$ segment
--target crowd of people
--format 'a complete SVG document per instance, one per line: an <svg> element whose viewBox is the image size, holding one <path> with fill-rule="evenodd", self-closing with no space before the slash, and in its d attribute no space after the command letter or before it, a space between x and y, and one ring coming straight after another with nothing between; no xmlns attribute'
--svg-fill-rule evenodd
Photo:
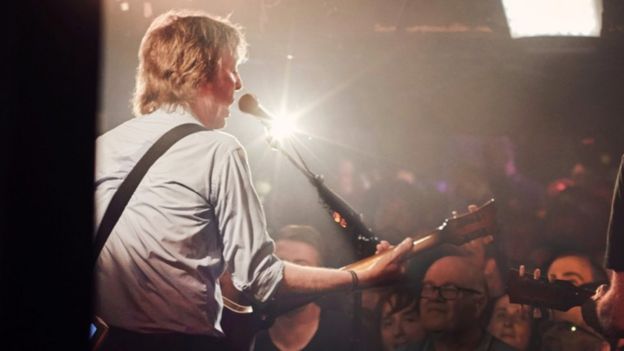
<svg viewBox="0 0 624 351"><path fill-rule="evenodd" d="M605 241L614 177L617 170L615 163L611 173L597 174L580 163L565 176L542 186L536 202L522 203L523 195L508 191L498 201L499 229L493 243L480 242L459 247L448 246L437 248L408 262L408 280L393 287L365 292L363 307L370 317L363 327L370 350L614 350L620 345L617 339L605 337L592 328L583 318L580 305L566 311L512 303L507 292L507 277L511 269L524 265L528 270L539 269L548 280L561 280L592 292L601 285L609 282L609 272L603 265ZM385 240L397 242L406 236L418 237L430 231L446 217L452 216L452 203L481 203L496 193L485 178L481 180L482 197L471 197L457 200L457 194L431 187L427 189L405 170L399 170L389 179L383 179L358 193L349 196L362 208L375 233ZM509 182L513 187L516 176L495 183ZM348 338L342 335L337 338L343 342ZM451 185L453 189L463 185Z"/></svg>

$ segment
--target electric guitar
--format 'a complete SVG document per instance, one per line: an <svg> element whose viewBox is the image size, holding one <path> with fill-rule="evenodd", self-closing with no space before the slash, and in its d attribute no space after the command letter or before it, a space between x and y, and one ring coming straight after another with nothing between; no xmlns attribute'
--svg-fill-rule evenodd
<svg viewBox="0 0 624 351"><path fill-rule="evenodd" d="M224 275L220 280L223 294L224 307L222 321L222 327L227 337L230 348L237 351L250 350L253 345L253 340L256 333L261 330L270 327L273 319L281 314L311 302L320 297L320 295L310 296L300 296L292 299L275 301L263 306L257 306L241 292L235 289L228 276ZM413 256L442 244L462 245L476 239L490 235L496 235L496 210L493 198L474 211L446 219L439 227L432 231L414 238L412 249L409 256ZM343 270L353 270L357 272L368 270L386 255L391 254L391 250L380 254L374 255L341 268Z"/></svg>

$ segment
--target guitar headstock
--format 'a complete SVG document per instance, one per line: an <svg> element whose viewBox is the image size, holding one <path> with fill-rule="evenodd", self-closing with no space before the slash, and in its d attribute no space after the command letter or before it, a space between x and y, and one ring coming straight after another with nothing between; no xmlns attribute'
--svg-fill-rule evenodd
<svg viewBox="0 0 624 351"><path fill-rule="evenodd" d="M481 237L495 234L497 230L496 219L496 206L493 198L474 211L463 214L446 219L442 225L438 229L443 237L444 242L450 243L459 246Z"/></svg>
<svg viewBox="0 0 624 351"><path fill-rule="evenodd" d="M536 307L553 309L562 311L566 311L573 307L581 305L593 296L593 291L574 286L571 282L562 280L549 281L545 278L534 279L532 275L528 274L520 276L519 271L515 269L511 269L508 276L507 289L511 303L528 305Z"/></svg>

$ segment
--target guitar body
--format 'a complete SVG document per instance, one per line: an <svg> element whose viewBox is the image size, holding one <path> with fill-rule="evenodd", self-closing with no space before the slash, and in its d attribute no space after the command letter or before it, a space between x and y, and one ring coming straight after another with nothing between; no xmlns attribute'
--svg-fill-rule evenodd
<svg viewBox="0 0 624 351"><path fill-rule="evenodd" d="M234 287L229 273L225 272L220 279L224 305L221 322L221 326L226 337L228 349L232 351L248 351L253 349L256 334L260 331L269 327L271 325L265 320L263 321L262 316L252 306L252 301L241 292Z"/></svg>
<svg viewBox="0 0 624 351"><path fill-rule="evenodd" d="M248 351L253 350L253 346L255 342L255 335L263 329L262 324L256 314L252 313L238 313L228 308L223 309L221 324L223 330L226 335L228 349L232 351Z"/></svg>

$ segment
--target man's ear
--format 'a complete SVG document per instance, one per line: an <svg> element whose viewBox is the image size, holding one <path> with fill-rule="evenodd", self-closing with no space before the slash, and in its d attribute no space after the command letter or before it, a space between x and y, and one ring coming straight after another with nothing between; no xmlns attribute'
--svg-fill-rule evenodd
<svg viewBox="0 0 624 351"><path fill-rule="evenodd" d="M497 269L498 269L496 260L494 258L490 257L488 258L486 258L484 270L484 274L487 276L490 276L495 273Z"/></svg>
<svg viewBox="0 0 624 351"><path fill-rule="evenodd" d="M210 81L206 80L199 84L197 88L197 92L201 95L205 95L207 93L212 93L214 89L214 84Z"/></svg>

